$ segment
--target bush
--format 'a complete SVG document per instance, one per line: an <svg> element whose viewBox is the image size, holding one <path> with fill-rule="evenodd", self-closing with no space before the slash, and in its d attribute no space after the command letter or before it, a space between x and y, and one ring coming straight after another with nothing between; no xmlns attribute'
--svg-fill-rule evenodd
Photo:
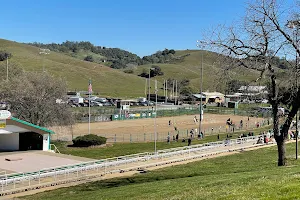
<svg viewBox="0 0 300 200"><path fill-rule="evenodd" d="M126 69L125 68L124 73L133 74L134 72L134 70L130 69Z"/></svg>
<svg viewBox="0 0 300 200"><path fill-rule="evenodd" d="M87 134L89 135L79 136L74 139L73 140L73 146L78 147L87 147L97 145L105 144L107 140L107 138L100 136L99 136L92 134Z"/></svg>
<svg viewBox="0 0 300 200"><path fill-rule="evenodd" d="M90 55L89 55L85 57L84 60L90 62L94 62L94 60L92 56Z"/></svg>

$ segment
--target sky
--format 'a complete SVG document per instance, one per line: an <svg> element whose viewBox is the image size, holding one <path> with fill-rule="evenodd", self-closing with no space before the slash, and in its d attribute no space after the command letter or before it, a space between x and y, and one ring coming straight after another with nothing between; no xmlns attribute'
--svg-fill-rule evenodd
<svg viewBox="0 0 300 200"><path fill-rule="evenodd" d="M178 50L181 49L196 49L196 41L202 37L204 31L222 24L231 24L244 15L246 5L244 0L130 0L46 0L9 0L1 4L2 8L0 14L0 38L21 42L61 43L67 40L72 41L89 41L97 46L114 47L120 48L134 53L140 56L149 55L165 48Z"/></svg>

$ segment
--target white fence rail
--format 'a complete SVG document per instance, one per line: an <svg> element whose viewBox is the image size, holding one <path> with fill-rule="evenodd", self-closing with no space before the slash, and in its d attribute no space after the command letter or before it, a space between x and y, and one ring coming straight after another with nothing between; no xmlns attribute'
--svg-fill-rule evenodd
<svg viewBox="0 0 300 200"><path fill-rule="evenodd" d="M30 188L33 189L55 185L60 182L66 183L71 180L93 175L102 176L109 173L118 173L132 170L140 168L145 168L158 165L201 157L244 148L248 148L256 146L256 142L259 136L251 136L249 137L241 138L195 145L161 150L157 151L157 153L149 152L123 156L112 158L80 163L75 165L66 165L53 168L42 169L35 172L26 173L0 174L0 196L29 190Z"/></svg>

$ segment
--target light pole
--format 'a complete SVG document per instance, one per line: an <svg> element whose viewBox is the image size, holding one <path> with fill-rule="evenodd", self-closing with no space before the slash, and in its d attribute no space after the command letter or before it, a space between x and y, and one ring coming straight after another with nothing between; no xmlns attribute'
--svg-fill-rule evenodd
<svg viewBox="0 0 300 200"><path fill-rule="evenodd" d="M148 112L149 112L150 100L150 92L151 84L150 80L151 76L150 77L151 71L151 70L155 69L150 67L149 70L148 83L149 81L148 90L148 103L147 104L148 108Z"/></svg>
<svg viewBox="0 0 300 200"><path fill-rule="evenodd" d="M288 21L287 27L292 29L296 29L295 34L296 46L298 49L298 33L300 25L300 20L295 20L293 21ZM296 48L296 55L295 74L296 78L295 76L296 94L298 91L298 53ZM296 135L295 133L296 139L296 159L298 159L298 111L297 109L296 116Z"/></svg>
<svg viewBox="0 0 300 200"><path fill-rule="evenodd" d="M200 106L199 119L200 117L199 122L199 134L201 133L202 127L202 122L203 114L202 103L203 83L203 43L205 42L198 40L197 41L197 47L201 48L201 68L200 72L201 70L200 77Z"/></svg>
<svg viewBox="0 0 300 200"><path fill-rule="evenodd" d="M154 148L155 156L157 153L156 143L157 139L157 126L156 122L157 112L157 91L158 93L157 86L157 80L155 80L155 112L154 127L154 134L155 132L154 138L155 142L154 140L155 145L154 143L155 147Z"/></svg>
<svg viewBox="0 0 300 200"><path fill-rule="evenodd" d="M6 58L6 71L7 69L6 75L7 75L6 79L8 82L8 72L9 74L8 67L8 55Z"/></svg>
<svg viewBox="0 0 300 200"><path fill-rule="evenodd" d="M50 50L48 49L40 49L39 55L40 54L41 55L42 54L46 55L50 54ZM45 67L44 64L45 66L44 59L45 59L43 56L43 72L45 72Z"/></svg>

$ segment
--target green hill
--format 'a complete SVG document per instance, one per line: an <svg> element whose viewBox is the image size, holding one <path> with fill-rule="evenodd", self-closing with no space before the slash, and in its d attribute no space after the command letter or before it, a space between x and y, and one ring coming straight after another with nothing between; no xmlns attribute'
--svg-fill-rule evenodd
<svg viewBox="0 0 300 200"><path fill-rule="evenodd" d="M93 62L89 62L81 60L87 55L91 55L91 52L80 49L76 51L76 58L62 53L51 51L49 55L39 54L40 50L38 47L0 39L0 50L11 52L13 57L9 60L10 72L14 66L18 66L28 71L42 71L44 67L46 71L56 76L64 77L68 83L69 90L87 90L88 79L91 78L93 82L93 90L102 96L106 96L127 98L145 96L145 78L137 76L144 71L149 71L149 68L155 65L160 67L165 74L162 76L157 76L151 79L151 92L154 92L154 79L158 79L158 87L163 88L164 79L172 78L177 80L190 79L190 85L193 89L193 92L199 92L200 78L200 70L202 54L203 52L203 64L204 68L203 83L203 90L218 91L224 91L225 81L231 79L244 80L249 82L255 80L258 75L255 71L241 69L230 70L227 76L224 76L224 71L221 67L218 61L218 55L215 53L197 50L190 50L178 51L172 56L170 60L166 60L167 63L160 63L141 65L135 67L131 67L133 74L124 73L122 70L113 69L104 65ZM93 54L94 58L99 61L104 58L97 54ZM106 54L110 55L111 51L116 49L104 49ZM0 61L0 66L4 67L6 63ZM158 94L163 94L162 88ZM123 53L122 49L117 52ZM130 53L129 51L125 56Z"/></svg>
<svg viewBox="0 0 300 200"><path fill-rule="evenodd" d="M70 90L82 90L86 91L88 86L88 79L91 78L93 82L93 90L102 96L123 97L134 97L143 96L144 92L144 78L122 72L105 66L100 64L83 61L63 54L62 53L52 52L48 55L39 54L40 48L6 40L0 39L0 50L11 52L12 57L9 61L10 72L15 65L22 68L26 71L43 71L43 65L46 71L56 76L64 77L68 84ZM0 65L5 66L6 62L0 62Z"/></svg>
<svg viewBox="0 0 300 200"><path fill-rule="evenodd" d="M225 88L225 81L232 79L250 82L256 80L259 74L253 70L242 69L244 68L230 70L226 76L223 74L225 73L221 66L220 62L218 60L219 55L215 53L206 51L196 50L184 50L182 51L176 51L175 57L179 59L174 59L164 64L158 63L154 64L150 64L138 66L134 72L136 75L140 74L144 71L148 72L150 67L155 66L159 66L164 74L163 76L156 76L157 80L163 83L163 79L176 79L181 80L185 78L190 80L190 85L195 91L199 91L200 83L200 77L202 53L203 53L203 91L223 91Z"/></svg>

